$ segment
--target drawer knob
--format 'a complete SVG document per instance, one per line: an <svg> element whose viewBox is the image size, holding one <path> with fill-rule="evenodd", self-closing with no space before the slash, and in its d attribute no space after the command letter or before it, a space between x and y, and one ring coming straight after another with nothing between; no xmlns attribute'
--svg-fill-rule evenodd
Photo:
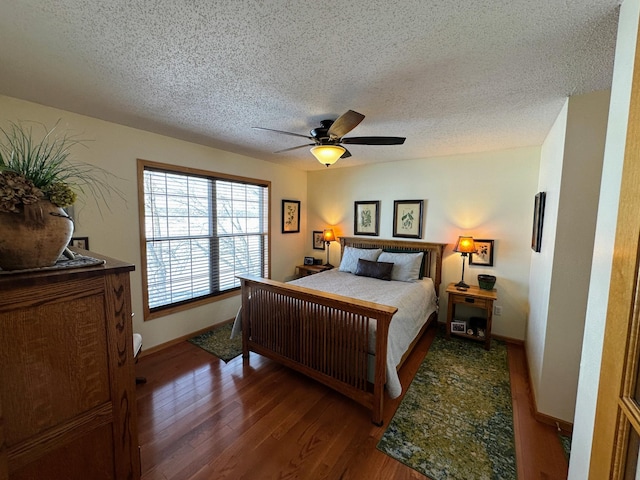
<svg viewBox="0 0 640 480"><path fill-rule="evenodd" d="M466 304L467 303L475 303L475 299L467 297L465 299Z"/></svg>

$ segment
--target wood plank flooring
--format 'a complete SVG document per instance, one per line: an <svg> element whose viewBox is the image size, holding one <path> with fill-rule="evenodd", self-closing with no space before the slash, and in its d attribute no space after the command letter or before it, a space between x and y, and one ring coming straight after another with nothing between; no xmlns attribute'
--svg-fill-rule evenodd
<svg viewBox="0 0 640 480"><path fill-rule="evenodd" d="M401 400L386 400L383 427L374 426L366 409L319 384L256 354L252 354L248 365L239 356L226 364L216 357L185 341L141 358L136 366L136 374L147 378L147 383L137 386L139 435L143 480L336 479L422 479L426 477L377 450L376 445ZM523 347L509 344L509 354L519 479L565 480L567 476L567 463L554 428L538 422L532 417ZM436 329L432 328L425 334L400 372L403 389L407 388L435 336Z"/></svg>

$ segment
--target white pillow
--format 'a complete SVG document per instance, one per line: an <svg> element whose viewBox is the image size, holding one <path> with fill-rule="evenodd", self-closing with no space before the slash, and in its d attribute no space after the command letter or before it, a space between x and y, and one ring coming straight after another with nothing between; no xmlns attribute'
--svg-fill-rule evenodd
<svg viewBox="0 0 640 480"><path fill-rule="evenodd" d="M391 280L407 282L413 282L418 280L420 275L420 269L424 253L406 253L382 252L376 261L385 262L390 262L394 264L391 276Z"/></svg>
<svg viewBox="0 0 640 480"><path fill-rule="evenodd" d="M357 269L359 259L362 259L372 261L376 261L378 257L382 252L382 249L363 249L346 246L344 250L340 265L338 270L344 272L355 273Z"/></svg>

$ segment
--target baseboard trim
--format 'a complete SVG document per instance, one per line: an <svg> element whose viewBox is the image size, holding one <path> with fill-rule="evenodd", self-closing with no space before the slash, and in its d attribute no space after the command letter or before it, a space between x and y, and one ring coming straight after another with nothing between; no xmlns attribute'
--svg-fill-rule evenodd
<svg viewBox="0 0 640 480"><path fill-rule="evenodd" d="M531 386L531 381L528 357L526 350L526 343L523 342L525 357L525 365L527 378L529 387L528 388L531 407L533 416L535 420L554 427L564 434L571 434L573 430L573 424L542 413L538 411L537 406L536 399Z"/></svg>
<svg viewBox="0 0 640 480"><path fill-rule="evenodd" d="M187 340L202 333L204 333L214 328L222 326L229 323L231 323L236 319L232 318L227 320L214 324L182 336L171 340L167 342L157 345L148 349L143 348L139 356L141 358L155 353L163 350L170 347Z"/></svg>
<svg viewBox="0 0 640 480"><path fill-rule="evenodd" d="M523 340L503 336L499 335L492 334L492 339L494 338L505 342L508 343L519 345L524 347L525 344Z"/></svg>
<svg viewBox="0 0 640 480"><path fill-rule="evenodd" d="M571 434L573 429L573 424L541 413L537 411L534 400L533 396L530 389L530 394L532 405L533 411L533 415L536 420L542 423L550 425L555 427L563 433L567 434Z"/></svg>

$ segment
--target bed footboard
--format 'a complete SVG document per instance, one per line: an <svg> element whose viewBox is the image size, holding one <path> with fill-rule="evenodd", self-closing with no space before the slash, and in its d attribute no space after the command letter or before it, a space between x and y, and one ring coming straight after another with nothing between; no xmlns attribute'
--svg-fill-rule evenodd
<svg viewBox="0 0 640 480"><path fill-rule="evenodd" d="M243 355L247 360L250 350L274 360L321 382L372 410L372 422L381 426L386 372L387 338L390 321L397 308L321 292L306 288L252 276L241 276L240 280L242 289L242 327ZM373 390L368 382L367 360L369 353L369 340L375 328L375 368Z"/></svg>

